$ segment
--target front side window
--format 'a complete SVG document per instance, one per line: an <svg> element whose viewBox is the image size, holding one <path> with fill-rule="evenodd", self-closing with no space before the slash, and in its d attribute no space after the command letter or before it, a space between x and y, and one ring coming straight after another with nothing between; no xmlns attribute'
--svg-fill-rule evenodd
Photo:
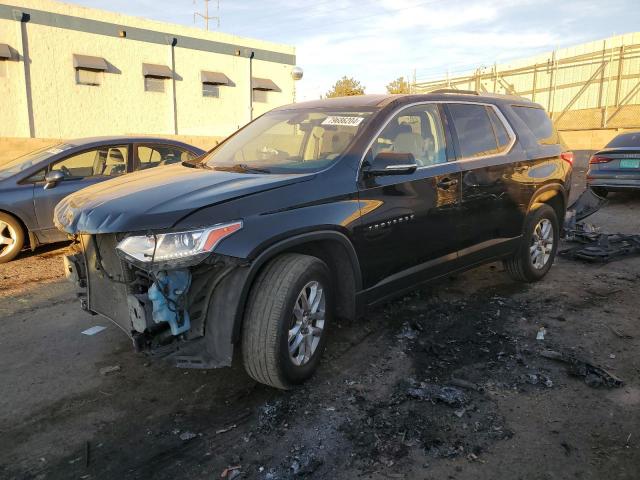
<svg viewBox="0 0 640 480"><path fill-rule="evenodd" d="M140 170L152 168L157 166L166 165L191 160L196 157L194 154L181 148L165 145L142 145L137 147L138 169Z"/></svg>
<svg viewBox="0 0 640 480"><path fill-rule="evenodd" d="M57 162L51 166L51 171L59 171L63 173L66 179L76 179L95 176L117 176L126 173L127 165L128 150L127 146L106 146L86 151L66 158Z"/></svg>
<svg viewBox="0 0 640 480"><path fill-rule="evenodd" d="M291 109L293 110L272 111L260 117L214 149L204 160L204 164L214 169L254 173L304 173L321 170L336 161L347 149L354 139L368 123L373 111L326 110L314 109Z"/></svg>
<svg viewBox="0 0 640 480"><path fill-rule="evenodd" d="M419 166L428 166L447 162L445 138L437 104L426 104L407 108L395 116L385 127L372 146L372 153L374 157L381 152L387 151L401 153L411 153Z"/></svg>
<svg viewBox="0 0 640 480"><path fill-rule="evenodd" d="M508 134L504 131L504 126L491 107L479 104L453 104L448 105L458 139L460 150L460 157L465 158L471 158L497 154L504 150L510 141ZM501 124L503 131L499 128Z"/></svg>

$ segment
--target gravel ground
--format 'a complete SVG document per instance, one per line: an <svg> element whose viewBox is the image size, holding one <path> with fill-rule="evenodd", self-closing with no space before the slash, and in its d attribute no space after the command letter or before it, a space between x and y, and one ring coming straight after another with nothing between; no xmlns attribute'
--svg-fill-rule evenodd
<svg viewBox="0 0 640 480"><path fill-rule="evenodd" d="M106 320L80 312L71 288L61 279L63 243L0 267L1 370L0 375L0 479L143 479L282 478L531 479L637 479L640 466L640 298L636 293L640 274L640 256L595 266L559 257L547 278L533 286L512 283L499 264L488 265L429 286L373 311L360 321L334 325L327 353L315 378L300 389L280 393L249 380L241 367L209 371L179 370L134 353L124 335ZM589 219L607 231L640 232L640 195L612 195L608 206ZM608 387L594 371L544 357L545 349L586 360L624 381L624 386ZM81 335L81 331L97 324L108 328L95 336ZM577 189L583 182L584 166L577 168ZM545 329L544 340L535 340L541 328Z"/></svg>

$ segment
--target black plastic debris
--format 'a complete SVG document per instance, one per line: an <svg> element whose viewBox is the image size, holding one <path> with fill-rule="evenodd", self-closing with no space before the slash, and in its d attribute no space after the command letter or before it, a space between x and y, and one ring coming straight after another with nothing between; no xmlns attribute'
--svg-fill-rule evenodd
<svg viewBox="0 0 640 480"><path fill-rule="evenodd" d="M586 384L595 388L601 387L614 388L618 388L624 386L624 381L607 371L603 368L583 359L552 350L544 350L539 354L545 358L562 362L568 365L568 372L570 375L583 377Z"/></svg>
<svg viewBox="0 0 640 480"><path fill-rule="evenodd" d="M440 401L448 405L455 406L459 406L464 404L468 401L462 390L458 388L447 386L442 386L434 384L422 383L417 387L409 388L407 392L409 396L417 399L431 401Z"/></svg>
<svg viewBox="0 0 640 480"><path fill-rule="evenodd" d="M580 243L580 245L559 252L560 255L571 257L589 262L602 263L631 255L640 255L640 234L626 235L628 234L611 234L590 232L586 233L579 230L574 230L571 241Z"/></svg>
<svg viewBox="0 0 640 480"><path fill-rule="evenodd" d="M608 202L587 188L572 205L568 207L563 228L565 239L579 245L559 251L560 255L589 262L602 263L631 255L640 254L640 234L617 234L602 233L597 226L581 221L599 210Z"/></svg>

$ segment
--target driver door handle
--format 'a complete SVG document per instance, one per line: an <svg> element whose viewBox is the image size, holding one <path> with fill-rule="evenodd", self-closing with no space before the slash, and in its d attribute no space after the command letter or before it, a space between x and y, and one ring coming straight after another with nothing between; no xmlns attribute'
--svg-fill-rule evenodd
<svg viewBox="0 0 640 480"><path fill-rule="evenodd" d="M450 187L454 186L458 184L458 180L454 178L445 178L437 183L438 188L446 189Z"/></svg>

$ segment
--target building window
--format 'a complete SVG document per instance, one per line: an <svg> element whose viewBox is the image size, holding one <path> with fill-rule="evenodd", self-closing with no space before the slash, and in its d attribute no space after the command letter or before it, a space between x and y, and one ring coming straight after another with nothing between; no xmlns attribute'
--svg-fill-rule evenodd
<svg viewBox="0 0 640 480"><path fill-rule="evenodd" d="M144 79L144 85L145 91L152 92L165 92L165 79L163 78L154 77L146 76Z"/></svg>
<svg viewBox="0 0 640 480"><path fill-rule="evenodd" d="M202 93L203 97L206 97L219 98L219 86L215 84L207 83L203 83L202 86Z"/></svg>
<svg viewBox="0 0 640 480"><path fill-rule="evenodd" d="M268 99L266 90L260 90L254 89L253 92L253 101L257 103L267 103Z"/></svg>
<svg viewBox="0 0 640 480"><path fill-rule="evenodd" d="M98 86L101 84L102 76L102 71L96 70L90 70L77 68L76 71L76 83L79 85Z"/></svg>

